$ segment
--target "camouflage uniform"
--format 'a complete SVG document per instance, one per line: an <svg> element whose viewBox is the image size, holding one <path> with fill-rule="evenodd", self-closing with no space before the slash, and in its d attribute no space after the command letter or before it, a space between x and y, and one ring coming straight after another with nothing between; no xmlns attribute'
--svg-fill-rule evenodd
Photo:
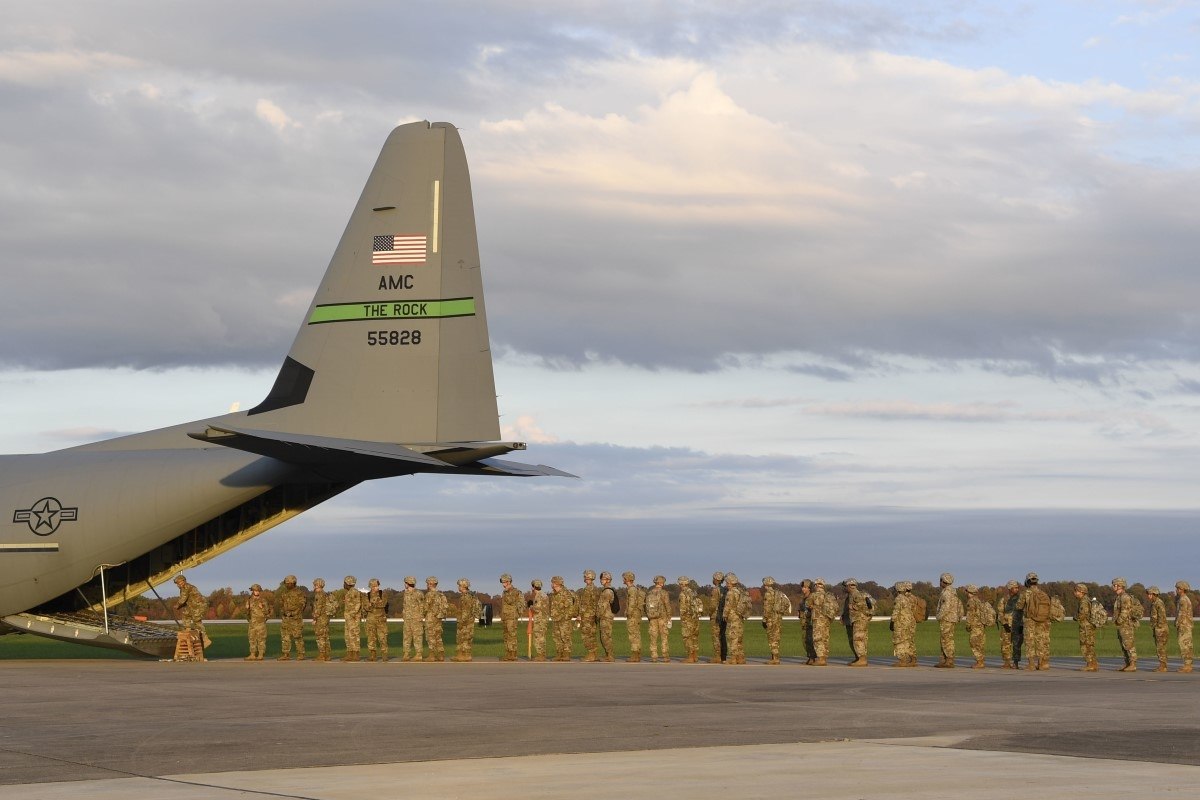
<svg viewBox="0 0 1200 800"><path fill-rule="evenodd" d="M1181 580L1175 584L1176 590L1176 620L1177 640L1183 664L1178 671L1182 673L1189 673L1193 671L1193 645L1192 641L1193 627L1193 603L1189 594L1190 586L1187 581Z"/></svg>
<svg viewBox="0 0 1200 800"><path fill-rule="evenodd" d="M900 581L895 586L895 598L891 623L894 654L897 659L894 667L917 667L915 647L916 617L916 603L911 593L912 583L908 581Z"/></svg>
<svg viewBox="0 0 1200 800"><path fill-rule="evenodd" d="M369 652L368 661L376 661L377 650L380 661L388 662L387 597L381 587L378 579L372 578L369 582L369 589L365 597L367 646ZM408 624L407 618L405 622L406 628Z"/></svg>
<svg viewBox="0 0 1200 800"><path fill-rule="evenodd" d="M249 654L245 660L262 661L265 655L267 636L267 625L270 609L267 599L263 596L260 584L254 584L251 588L252 593L247 603Z"/></svg>
<svg viewBox="0 0 1200 800"><path fill-rule="evenodd" d="M871 603L867 595L859 590L855 579L847 579L842 583L848 591L842 614L842 621L847 631L848 640L854 659L848 666L863 667L868 666L869 625L872 617Z"/></svg>
<svg viewBox="0 0 1200 800"><path fill-rule="evenodd" d="M449 610L449 604L445 595L437 589L438 579L432 576L426 579L427 587L424 599L424 634L425 642L429 650L429 660L441 662L445 662L445 655L443 635L443 622Z"/></svg>
<svg viewBox="0 0 1200 800"><path fill-rule="evenodd" d="M281 656L276 660L290 660L292 643L296 642L297 660L305 659L305 646L303 632L303 612L306 602L305 594L297 585L295 576L290 575L285 578L283 586L275 593L281 617Z"/></svg>
<svg viewBox="0 0 1200 800"><path fill-rule="evenodd" d="M600 644L605 653L603 660L607 662L614 662L613 635L613 628L614 612L612 607L616 597L616 592L611 586L612 578L611 574L605 570L600 577L602 586L599 592L596 606L597 610L597 622Z"/></svg>
<svg viewBox="0 0 1200 800"><path fill-rule="evenodd" d="M1039 581L1036 573L1027 573L1025 584L1026 590L1020 594L1016 606L1017 610L1021 612L1024 631L1024 638L1028 643L1028 669L1044 670L1049 669L1050 616L1043 620L1034 619L1031 615L1032 607L1040 600L1045 608L1051 608L1051 602L1046 592L1038 585Z"/></svg>
<svg viewBox="0 0 1200 800"><path fill-rule="evenodd" d="M550 611L553 622L553 634L556 652L555 661L571 661L574 620L578 613L578 605L574 593L566 589L562 576L553 576L552 581L552 590L550 598Z"/></svg>
<svg viewBox="0 0 1200 800"><path fill-rule="evenodd" d="M956 625L963 619L964 611L961 601L953 587L954 576L947 572L940 576L941 589L936 614L940 631L941 660L935 666L941 668L955 668L955 639Z"/></svg>
<svg viewBox="0 0 1200 800"><path fill-rule="evenodd" d="M363 614L363 593L356 589L356 579L352 576L347 576L344 581L345 590L343 604L344 638L346 653L342 661L349 662L358 662L361 645L361 629L360 624Z"/></svg>
<svg viewBox="0 0 1200 800"><path fill-rule="evenodd" d="M808 599L807 604L810 610L809 617L810 633L815 659L812 665L821 666L826 665L829 648L831 619L829 615L831 600L829 593L825 589L825 582L821 577L813 582L812 592Z"/></svg>
<svg viewBox="0 0 1200 800"><path fill-rule="evenodd" d="M710 631L713 653L709 663L723 663L727 653L727 646L726 625L724 615L725 600L727 591L724 582L725 576L723 572L715 572L712 577L713 586L709 589L708 606L708 612L710 620Z"/></svg>
<svg viewBox="0 0 1200 800"><path fill-rule="evenodd" d="M543 584L540 579L534 579L531 584L533 590L529 607L531 614L533 636L532 641L532 647L535 661L546 662L546 641L550 610L549 598L542 590Z"/></svg>
<svg viewBox="0 0 1200 800"><path fill-rule="evenodd" d="M812 588L812 582L805 578L801 583L801 597L798 604L797 612L800 628L801 639L806 658L805 665L813 665L817 659L812 639L811 614L812 609L809 604Z"/></svg>
<svg viewBox="0 0 1200 800"><path fill-rule="evenodd" d="M506 573L501 576L501 582L504 587L501 597L501 618L503 634L504 655L498 660L507 661L517 661L517 627L519 619L526 606L521 592L513 586L511 576Z"/></svg>
<svg viewBox="0 0 1200 800"><path fill-rule="evenodd" d="M986 617L985 604L977 597L978 589L974 584L968 584L965 588L968 598L965 613L965 622L968 634L970 647L975 660L974 669L981 669L985 667Z"/></svg>
<svg viewBox="0 0 1200 800"><path fill-rule="evenodd" d="M1074 595L1078 601L1078 607L1075 617L1078 627L1078 634L1081 653L1085 660L1085 664L1081 671L1098 671L1098 666L1095 647L1096 641L1096 627L1092 618L1092 607L1089 599L1087 586L1083 584L1077 584L1074 588Z"/></svg>
<svg viewBox="0 0 1200 800"><path fill-rule="evenodd" d="M662 659L664 663L670 661L669 642L669 630L671 619L671 606L669 596L664 587L666 580L664 576L659 575L654 577L654 586L649 590L646 601L647 613L649 620L649 634L651 658L652 663L658 660L661 645Z"/></svg>
<svg viewBox="0 0 1200 800"><path fill-rule="evenodd" d="M423 660L424 644L424 594L415 588L416 580L415 576L405 576L405 588L402 593L403 600L402 607L403 626L402 647L402 661L419 661Z"/></svg>
<svg viewBox="0 0 1200 800"><path fill-rule="evenodd" d="M725 664L745 664L744 643L744 622L749 602L747 591L738 581L735 574L727 573L725 577L726 589L723 616L725 623L725 637L727 648Z"/></svg>
<svg viewBox="0 0 1200 800"><path fill-rule="evenodd" d="M1135 639L1137 627L1144 613L1144 608L1126 590L1126 581L1122 578L1114 578L1112 585L1117 592L1117 597L1114 603L1113 620L1117 628L1119 642L1123 652L1125 664L1119 671L1137 671L1137 656Z"/></svg>
<svg viewBox="0 0 1200 800"><path fill-rule="evenodd" d="M762 622L765 629L770 658L768 664L775 665L780 664L780 645L783 616L787 609L788 603L786 596L776 587L776 583L773 577L767 576L762 579L763 592L762 597Z"/></svg>
<svg viewBox="0 0 1200 800"><path fill-rule="evenodd" d="M181 592L175 608L180 611L180 623L184 630L198 631L203 648L208 648L212 643L204 629L203 620L208 608L208 602L195 586L187 582L185 576L179 575L173 580Z"/></svg>
<svg viewBox="0 0 1200 800"><path fill-rule="evenodd" d="M1153 586L1146 592L1150 597L1151 603L1150 616L1153 636L1159 663L1154 672L1167 672L1167 647L1169 636L1169 630L1166 609L1157 586Z"/></svg>
<svg viewBox="0 0 1200 800"><path fill-rule="evenodd" d="M623 581L626 587L626 623L630 654L628 661L632 663L641 662L642 642L642 634L641 621L645 615L647 591L635 584L636 575L632 572L628 571L623 574Z"/></svg>
<svg viewBox="0 0 1200 800"><path fill-rule="evenodd" d="M684 663L697 663L698 654L699 621L701 614L701 604L696 592L692 587L690 579L685 576L678 577L679 593L679 601L681 624L681 632L686 653Z"/></svg>
<svg viewBox="0 0 1200 800"><path fill-rule="evenodd" d="M593 662L597 660L597 608L600 589L594 583L596 573L592 570L586 570L583 574L585 584L577 593L577 613L579 621L580 631L585 651L584 662Z"/></svg>
<svg viewBox="0 0 1200 800"><path fill-rule="evenodd" d="M456 615L456 654L452 660L459 662L467 662L472 660L472 653L474 632L476 621L482 610L481 603L470 590L470 583L468 579L462 578L457 583L459 598Z"/></svg>
<svg viewBox="0 0 1200 800"><path fill-rule="evenodd" d="M1020 669L1021 651L1024 638L1024 623L1023 612L1017 608L1020 586L1014 579L1006 583L1006 591L996 602L997 622L1000 629L1003 669Z"/></svg>
<svg viewBox="0 0 1200 800"><path fill-rule="evenodd" d="M325 591L325 580L317 577L313 582L312 603L314 636L318 650L317 660L328 662L330 655L330 619L332 615L334 603L330 597Z"/></svg>

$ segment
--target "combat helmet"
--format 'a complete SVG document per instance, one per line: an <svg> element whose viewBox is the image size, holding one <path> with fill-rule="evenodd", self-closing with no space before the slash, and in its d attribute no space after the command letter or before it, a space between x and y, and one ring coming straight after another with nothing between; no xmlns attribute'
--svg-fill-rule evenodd
<svg viewBox="0 0 1200 800"><path fill-rule="evenodd" d="M344 586L347 588L354 587L356 584L356 580L355 576L351 575L347 575L344 579Z"/></svg>
<svg viewBox="0 0 1200 800"><path fill-rule="evenodd" d="M313 579L313 584L315 588L324 588L326 584L325 579L318 577Z"/></svg>
<svg viewBox="0 0 1200 800"><path fill-rule="evenodd" d="M512 578L511 574L507 573L503 573L499 579L502 583L505 582L511 583L513 579Z"/></svg>
<svg viewBox="0 0 1200 800"><path fill-rule="evenodd" d="M531 582L531 587L536 590L541 590L543 587L543 582L539 579L534 578Z"/></svg>
<svg viewBox="0 0 1200 800"><path fill-rule="evenodd" d="M1161 593L1159 587L1155 585L1148 588L1146 591L1148 595L1160 595Z"/></svg>
<svg viewBox="0 0 1200 800"><path fill-rule="evenodd" d="M978 587L974 584L968 584L964 587L967 594L976 594L978 591Z"/></svg>
<svg viewBox="0 0 1200 800"><path fill-rule="evenodd" d="M1126 588L1127 586L1126 580L1122 577L1115 577L1111 582L1112 588Z"/></svg>
<svg viewBox="0 0 1200 800"><path fill-rule="evenodd" d="M600 574L600 578L603 582L603 580L607 580L611 581L612 577L611 572L607 571L602 571Z"/></svg>
<svg viewBox="0 0 1200 800"><path fill-rule="evenodd" d="M283 584L290 586L295 586L297 583L297 576L289 574L284 579Z"/></svg>
<svg viewBox="0 0 1200 800"><path fill-rule="evenodd" d="M652 581L656 584L666 584L666 579L664 575L656 575Z"/></svg>
<svg viewBox="0 0 1200 800"><path fill-rule="evenodd" d="M1181 590L1185 592L1190 592L1191 588L1189 582L1185 580L1180 580L1175 583L1175 588Z"/></svg>
<svg viewBox="0 0 1200 800"><path fill-rule="evenodd" d="M565 586L565 581L563 577L558 575L556 575L551 578L551 583Z"/></svg>
<svg viewBox="0 0 1200 800"><path fill-rule="evenodd" d="M404 578L404 583L408 586L416 586L416 580L415 576L409 575Z"/></svg>
<svg viewBox="0 0 1200 800"><path fill-rule="evenodd" d="M951 573L947 572L943 572L940 576L939 580L942 585L948 586L953 585L954 581L954 577Z"/></svg>
<svg viewBox="0 0 1200 800"><path fill-rule="evenodd" d="M470 583L469 579L465 578L460 578L457 582L457 586L464 588L470 588Z"/></svg>
<svg viewBox="0 0 1200 800"><path fill-rule="evenodd" d="M439 582L438 578L435 576L430 576L426 578L426 584L429 585L437 586Z"/></svg>
<svg viewBox="0 0 1200 800"><path fill-rule="evenodd" d="M184 574L180 573L172 581L177 584L181 584L186 583L186 578Z"/></svg>
<svg viewBox="0 0 1200 800"><path fill-rule="evenodd" d="M775 578L768 576L762 579L761 585L765 587L774 586L775 584Z"/></svg>
<svg viewBox="0 0 1200 800"><path fill-rule="evenodd" d="M261 592L262 588L260 584L256 583L250 586L250 591L256 591Z"/></svg>
<svg viewBox="0 0 1200 800"><path fill-rule="evenodd" d="M730 584L735 585L739 582L736 574L730 572L725 574L725 581Z"/></svg>
<svg viewBox="0 0 1200 800"><path fill-rule="evenodd" d="M583 578L586 580L590 579L594 580L596 578L596 574L594 570L588 569L583 572Z"/></svg>
<svg viewBox="0 0 1200 800"><path fill-rule="evenodd" d="M678 576L677 583L680 587L690 585L691 581L690 577L686 576Z"/></svg>
<svg viewBox="0 0 1200 800"><path fill-rule="evenodd" d="M630 581L634 581L636 578L635 573L631 571L624 571L622 575L623 580Z"/></svg>
<svg viewBox="0 0 1200 800"><path fill-rule="evenodd" d="M725 581L725 573L721 571L715 571L712 576L712 581L715 583L719 583Z"/></svg>
<svg viewBox="0 0 1200 800"><path fill-rule="evenodd" d="M1027 573L1025 581L1027 585L1037 585L1039 582L1039 577L1035 571Z"/></svg>

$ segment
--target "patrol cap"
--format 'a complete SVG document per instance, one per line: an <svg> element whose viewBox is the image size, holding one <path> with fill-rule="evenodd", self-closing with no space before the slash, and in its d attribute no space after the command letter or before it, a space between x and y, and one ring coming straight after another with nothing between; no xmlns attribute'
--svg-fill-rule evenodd
<svg viewBox="0 0 1200 800"><path fill-rule="evenodd" d="M1077 593L1081 592L1086 595L1088 592L1088 587L1084 584L1080 583L1076 584L1073 591Z"/></svg>
<svg viewBox="0 0 1200 800"><path fill-rule="evenodd" d="M314 587L322 588L327 584L323 578L318 577L313 580Z"/></svg>
<svg viewBox="0 0 1200 800"><path fill-rule="evenodd" d="M411 575L404 578L404 584L411 586L415 586L416 582L416 577Z"/></svg>
<svg viewBox="0 0 1200 800"><path fill-rule="evenodd" d="M563 577L556 575L551 578L551 584L565 585L565 581Z"/></svg>
<svg viewBox="0 0 1200 800"><path fill-rule="evenodd" d="M1115 588L1118 587L1125 588L1127 585L1126 580L1122 577L1116 577L1111 581L1111 585Z"/></svg>
<svg viewBox="0 0 1200 800"><path fill-rule="evenodd" d="M1175 583L1175 589L1180 589L1186 592L1191 591L1191 588L1189 582L1185 580L1180 580Z"/></svg>
<svg viewBox="0 0 1200 800"><path fill-rule="evenodd" d="M1157 595L1161 594L1159 587L1155 586L1151 586L1146 590L1148 595L1149 594Z"/></svg>
<svg viewBox="0 0 1200 800"><path fill-rule="evenodd" d="M349 587L350 586L356 586L356 580L355 576L349 575L344 578L344 585Z"/></svg>
<svg viewBox="0 0 1200 800"><path fill-rule="evenodd" d="M503 573L500 577L500 582L512 582L512 576L508 573Z"/></svg>
<svg viewBox="0 0 1200 800"><path fill-rule="evenodd" d="M665 576L661 575L656 575L654 578L654 584L665 584L666 580Z"/></svg>
<svg viewBox="0 0 1200 800"><path fill-rule="evenodd" d="M734 573L730 572L725 574L725 579L727 583L735 584L739 583L737 577Z"/></svg>
<svg viewBox="0 0 1200 800"><path fill-rule="evenodd" d="M583 577L585 580L590 579L596 579L596 574L594 570L588 569L583 572Z"/></svg>
<svg viewBox="0 0 1200 800"><path fill-rule="evenodd" d="M437 576L428 576L426 580L427 585L432 585L436 586L439 582Z"/></svg>
<svg viewBox="0 0 1200 800"><path fill-rule="evenodd" d="M635 580L635 574L631 571L626 571L621 574L623 579L624 580L632 581Z"/></svg>
<svg viewBox="0 0 1200 800"><path fill-rule="evenodd" d="M176 576L173 581L178 584L186 582L186 577L181 573Z"/></svg>
<svg viewBox="0 0 1200 800"><path fill-rule="evenodd" d="M1012 589L1015 588L1019 588L1019 583L1015 580L1009 580L1006 584L1006 588Z"/></svg>
<svg viewBox="0 0 1200 800"><path fill-rule="evenodd" d="M853 578L848 578L842 581L842 585L848 587L853 586L857 586L857 581Z"/></svg>
<svg viewBox="0 0 1200 800"><path fill-rule="evenodd" d="M951 573L947 572L943 572L940 576L940 583L944 585L952 585L954 582L954 577Z"/></svg>
<svg viewBox="0 0 1200 800"><path fill-rule="evenodd" d="M685 586L691 583L691 579L687 576L679 576L677 580L677 584L681 586Z"/></svg>
<svg viewBox="0 0 1200 800"><path fill-rule="evenodd" d="M775 578L768 576L762 579L762 586L771 586L775 585Z"/></svg>
<svg viewBox="0 0 1200 800"><path fill-rule="evenodd" d="M1036 572L1028 572L1025 579L1027 583L1032 584L1036 584L1039 582L1039 578Z"/></svg>
<svg viewBox="0 0 1200 800"><path fill-rule="evenodd" d="M612 574L608 571L604 571L600 573L601 580L607 579L610 580L612 579Z"/></svg>
<svg viewBox="0 0 1200 800"><path fill-rule="evenodd" d="M713 573L712 578L713 582L720 582L724 580L725 576L724 572L718 571Z"/></svg>
<svg viewBox="0 0 1200 800"><path fill-rule="evenodd" d="M539 579L532 579L531 584L532 588L538 590L542 589L544 583Z"/></svg>
<svg viewBox="0 0 1200 800"><path fill-rule="evenodd" d="M468 588L470 587L470 583L469 579L465 578L459 578L456 584L460 587L464 587Z"/></svg>
<svg viewBox="0 0 1200 800"><path fill-rule="evenodd" d="M295 575L287 575L284 580L284 584L297 584L297 579Z"/></svg>
<svg viewBox="0 0 1200 800"><path fill-rule="evenodd" d="M261 586L257 583L251 585L250 590L253 591L257 591L261 592L262 590Z"/></svg>
<svg viewBox="0 0 1200 800"><path fill-rule="evenodd" d="M974 584L969 584L964 587L966 592L969 594L976 594L978 591L978 587Z"/></svg>

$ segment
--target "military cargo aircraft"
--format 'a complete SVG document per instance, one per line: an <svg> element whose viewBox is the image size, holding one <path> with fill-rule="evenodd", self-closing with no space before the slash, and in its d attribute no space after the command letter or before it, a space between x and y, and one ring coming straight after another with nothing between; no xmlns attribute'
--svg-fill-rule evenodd
<svg viewBox="0 0 1200 800"><path fill-rule="evenodd" d="M488 476L573 476L550 467L521 464L496 458L525 444L501 441L469 175L460 136L452 124L420 122L398 126L388 137L277 378L264 400L250 410L42 454L0 456L0 631L32 633L158 656L174 647L174 632L111 615L108 611L170 579L179 571L202 563L366 480L424 473Z"/></svg>

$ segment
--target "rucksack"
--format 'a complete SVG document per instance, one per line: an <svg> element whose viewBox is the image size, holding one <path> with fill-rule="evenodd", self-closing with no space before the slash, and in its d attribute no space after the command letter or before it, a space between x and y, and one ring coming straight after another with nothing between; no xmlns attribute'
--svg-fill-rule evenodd
<svg viewBox="0 0 1200 800"><path fill-rule="evenodd" d="M990 603L980 602L979 604L982 610L982 619L984 627L989 627L996 624L997 620L997 615L995 609Z"/></svg>
<svg viewBox="0 0 1200 800"><path fill-rule="evenodd" d="M738 613L743 619L749 616L752 610L752 605L748 592L742 591L739 598Z"/></svg>
<svg viewBox="0 0 1200 800"><path fill-rule="evenodd" d="M792 613L793 608L790 598L783 592L777 590L775 600L775 612L784 615Z"/></svg>
<svg viewBox="0 0 1200 800"><path fill-rule="evenodd" d="M876 607L876 603L875 599L871 595L864 592L863 595L868 613L873 613Z"/></svg>
<svg viewBox="0 0 1200 800"><path fill-rule="evenodd" d="M924 598L916 595L912 595L913 599L913 615L916 622L924 621L927 617L927 604Z"/></svg>
<svg viewBox="0 0 1200 800"><path fill-rule="evenodd" d="M1049 622L1051 618L1051 604L1048 595L1042 590L1035 588L1031 588L1028 593L1024 611L1026 617L1031 621L1040 623Z"/></svg>
<svg viewBox="0 0 1200 800"><path fill-rule="evenodd" d="M1138 600L1127 594L1130 601L1130 606L1132 610L1128 623L1134 627L1139 627L1145 612L1144 606Z"/></svg>
<svg viewBox="0 0 1200 800"><path fill-rule="evenodd" d="M825 605L825 615L830 621L838 618L840 609L839 604L832 594L826 594Z"/></svg>
<svg viewBox="0 0 1200 800"><path fill-rule="evenodd" d="M612 591L612 599L610 602L610 609L614 615L620 613L620 605L615 591Z"/></svg>
<svg viewBox="0 0 1200 800"><path fill-rule="evenodd" d="M1065 618L1065 609L1060 599L1057 596L1051 599L1050 610L1050 620L1054 622L1062 622Z"/></svg>
<svg viewBox="0 0 1200 800"><path fill-rule="evenodd" d="M652 619L656 619L662 616L662 605L659 593L655 592L647 595L647 616Z"/></svg>
<svg viewBox="0 0 1200 800"><path fill-rule="evenodd" d="M1102 603L1097 600L1093 600L1090 604L1089 614L1091 623L1094 628L1099 628L1106 624L1108 620L1108 616Z"/></svg>

